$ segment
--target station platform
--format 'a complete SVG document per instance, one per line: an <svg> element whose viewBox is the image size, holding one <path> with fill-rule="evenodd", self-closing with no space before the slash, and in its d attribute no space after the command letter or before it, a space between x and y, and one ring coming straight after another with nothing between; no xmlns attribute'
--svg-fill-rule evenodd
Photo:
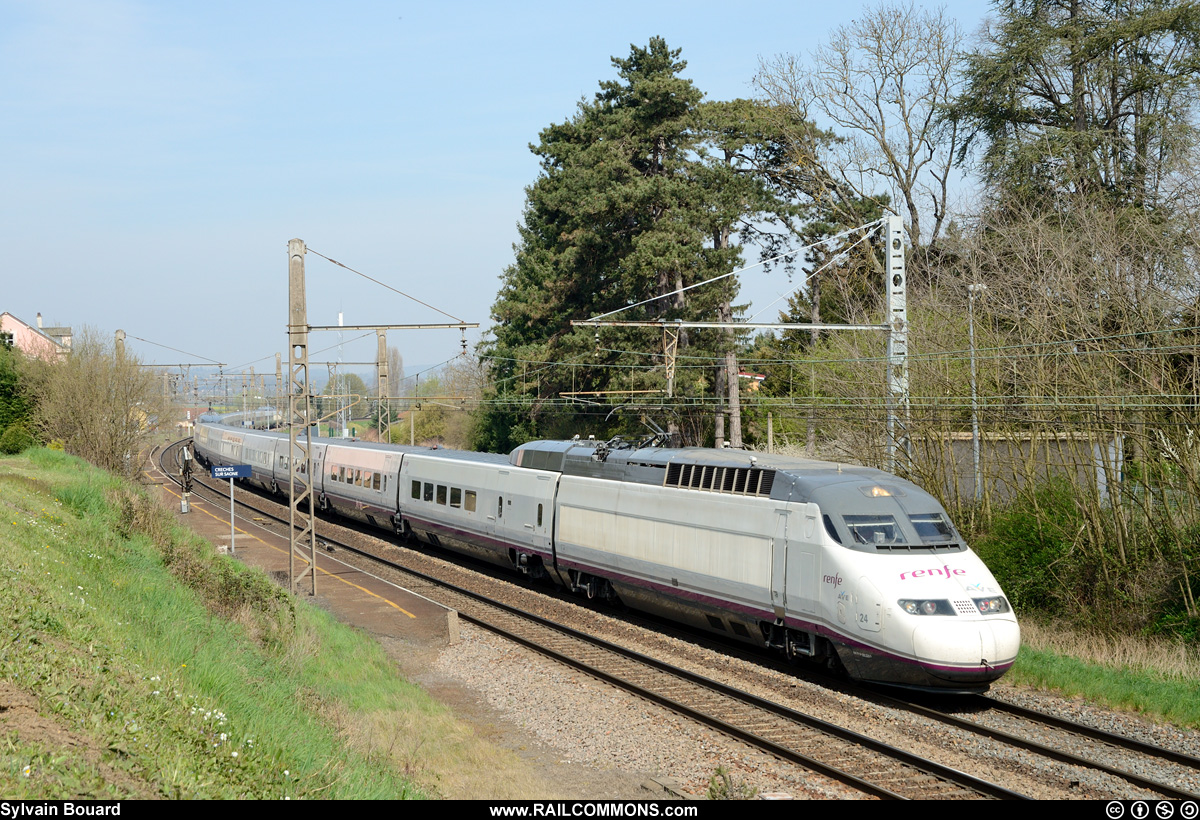
<svg viewBox="0 0 1200 820"><path fill-rule="evenodd" d="M383 643L397 642L427 648L438 648L456 643L458 636L457 612L443 605L344 563L318 546L315 601L311 595L313 581L307 576L297 584L297 597L310 599L343 622L362 628ZM289 541L285 526L256 517L252 512L236 509L233 524L234 541L230 550L230 510L227 501L220 506L190 495L188 513L181 512L182 492L178 486L159 477L153 479L165 505L172 509L177 520L210 542L218 552L230 552L246 565L260 568L280 586L289 587ZM307 563L297 556L295 572L302 572ZM322 522L317 521L318 544Z"/></svg>

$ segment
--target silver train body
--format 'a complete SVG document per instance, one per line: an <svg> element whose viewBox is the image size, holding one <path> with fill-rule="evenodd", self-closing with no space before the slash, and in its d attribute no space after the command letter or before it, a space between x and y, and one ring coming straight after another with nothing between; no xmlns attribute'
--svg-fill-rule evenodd
<svg viewBox="0 0 1200 820"><path fill-rule="evenodd" d="M313 491L320 507L439 546L480 556L594 597L603 597L750 644L841 666L855 679L928 689L977 692L1002 675L1016 659L1021 634L1010 605L987 567L965 544L939 503L916 485L876 469L730 450L625 446L591 441L533 441L504 456L313 438ZM288 479L287 436L201 422L195 436L196 455L209 464L251 464L253 485L286 494Z"/></svg>

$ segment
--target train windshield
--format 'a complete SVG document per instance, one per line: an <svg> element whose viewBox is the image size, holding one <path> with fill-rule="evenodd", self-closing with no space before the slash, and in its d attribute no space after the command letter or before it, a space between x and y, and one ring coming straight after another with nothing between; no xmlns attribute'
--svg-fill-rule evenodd
<svg viewBox="0 0 1200 820"><path fill-rule="evenodd" d="M886 514L843 515L842 518L853 540L853 544L862 548L913 550L921 549L957 551L963 549L956 531L946 516L941 512L914 514L907 517L913 528L902 527L903 517L898 521L895 516ZM918 539L913 539L914 530Z"/></svg>
<svg viewBox="0 0 1200 820"><path fill-rule="evenodd" d="M856 543L871 545L892 545L906 543L894 517L890 515L844 515L843 519Z"/></svg>
<svg viewBox="0 0 1200 820"><path fill-rule="evenodd" d="M924 543L943 543L957 540L956 534L952 526L945 516L940 513L927 513L925 514L912 514L910 518L918 535Z"/></svg>

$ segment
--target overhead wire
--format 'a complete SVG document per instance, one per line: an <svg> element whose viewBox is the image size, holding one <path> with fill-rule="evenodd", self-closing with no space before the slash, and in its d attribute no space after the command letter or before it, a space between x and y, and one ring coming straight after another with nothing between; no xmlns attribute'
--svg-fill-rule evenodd
<svg viewBox="0 0 1200 820"><path fill-rule="evenodd" d="M592 317L584 322L593 322L665 298L677 295L713 283L766 264L799 254L801 252L862 230L868 230L863 239L873 234L884 223L881 219L842 232L802 247L793 249L751 265L740 268L682 288L678 288L672 291ZM801 286L816 273L814 272L802 282ZM830 261L839 258L835 256Z"/></svg>
<svg viewBox="0 0 1200 820"><path fill-rule="evenodd" d="M1200 332L1200 325L1162 330L1115 334L1100 336L1005 345L976 347L974 355L977 361L1000 361L1016 358L1031 358L1048 355L1055 355L1055 351L1018 353L1021 351L1035 351L1039 348L1051 348L1118 340L1124 338L1173 333ZM739 363L748 364L842 364L864 362L887 362L886 356L854 356L842 358L817 357L761 358L739 354ZM1118 350L1091 348L1071 349L1071 355L1089 356L1131 353L1162 354L1195 349L1195 343L1180 343L1161 347L1125 347ZM962 362L971 359L970 349L954 349L925 352L908 351L909 362L946 360ZM574 359L559 360L551 362L487 354L479 359L539 365L541 371L580 364L586 360L586 353ZM693 361L703 363L698 365L678 364L679 368L701 368L724 362L724 356L702 356L681 353L676 356L677 361ZM660 359L665 355L661 352L600 347L597 351L627 356L639 356ZM596 362L587 362L590 368L638 369L648 367L644 365Z"/></svg>
<svg viewBox="0 0 1200 820"><path fill-rule="evenodd" d="M781 294L750 317L747 321L751 322L765 311L785 297L796 292L818 274L840 259L845 258L847 254L864 241L876 233L883 223L879 221L862 227L871 227L871 230L867 231L856 241L850 246L835 254L824 264L807 275L797 287L791 289L787 294ZM814 243L799 250L804 250L822 243ZM824 242L837 237L831 237ZM848 232L844 232L840 236Z"/></svg>
<svg viewBox="0 0 1200 820"><path fill-rule="evenodd" d="M335 348L344 343L349 344L372 335L372 332L366 332L347 341L333 344L326 347L311 352L310 356L326 352ZM277 354L267 354L269 355L250 361L246 362L240 365L231 367L230 370L236 370L239 368L243 368L256 363L269 360Z"/></svg>
<svg viewBox="0 0 1200 820"><path fill-rule="evenodd" d="M305 248L318 256L363 278L428 308L461 324L466 324L462 319L429 304L413 296L397 289L383 282L316 251L310 247Z"/></svg>
<svg viewBox="0 0 1200 820"><path fill-rule="evenodd" d="M126 333L127 338L132 339L179 353L212 362L214 365L223 366L222 363L210 358L178 349Z"/></svg>

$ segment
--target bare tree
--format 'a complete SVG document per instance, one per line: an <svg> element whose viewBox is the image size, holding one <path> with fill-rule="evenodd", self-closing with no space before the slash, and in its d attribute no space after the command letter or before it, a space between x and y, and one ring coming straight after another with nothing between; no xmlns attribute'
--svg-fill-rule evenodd
<svg viewBox="0 0 1200 820"><path fill-rule="evenodd" d="M404 359L402 354L398 348L394 346L389 346L387 350L388 371L388 375L391 387L390 389L394 395L400 395L401 386L404 382Z"/></svg>
<svg viewBox="0 0 1200 820"><path fill-rule="evenodd" d="M755 82L770 102L796 113L794 120L832 126L838 141L813 139L813 133L799 134L792 144L796 165L817 178L816 190L826 189L830 204L888 196L891 208L904 217L913 246L930 250L942 236L948 213L949 180L958 138L956 126L942 121L943 108L957 94L962 36L959 26L942 11L919 9L909 6L878 6L851 23L834 30L827 43L818 48L807 62L790 54L763 61Z"/></svg>
<svg viewBox="0 0 1200 820"><path fill-rule="evenodd" d="M410 436L417 443L431 444L435 443L458 449L468 449L471 438L472 429L477 420L475 412L484 388L486 373L476 358L464 354L452 360L438 371L423 375L414 396L415 401L409 411L409 422L392 431L392 440L407 442Z"/></svg>
<svg viewBox="0 0 1200 820"><path fill-rule="evenodd" d="M85 328L74 342L71 354L65 359L53 362L30 361L28 374L36 401L35 424L44 440L62 442L65 450L110 471L129 475L138 468L137 455L156 424L166 420L170 405L164 394L161 374L143 366L134 356L118 354L112 343L102 338L94 328Z"/></svg>

